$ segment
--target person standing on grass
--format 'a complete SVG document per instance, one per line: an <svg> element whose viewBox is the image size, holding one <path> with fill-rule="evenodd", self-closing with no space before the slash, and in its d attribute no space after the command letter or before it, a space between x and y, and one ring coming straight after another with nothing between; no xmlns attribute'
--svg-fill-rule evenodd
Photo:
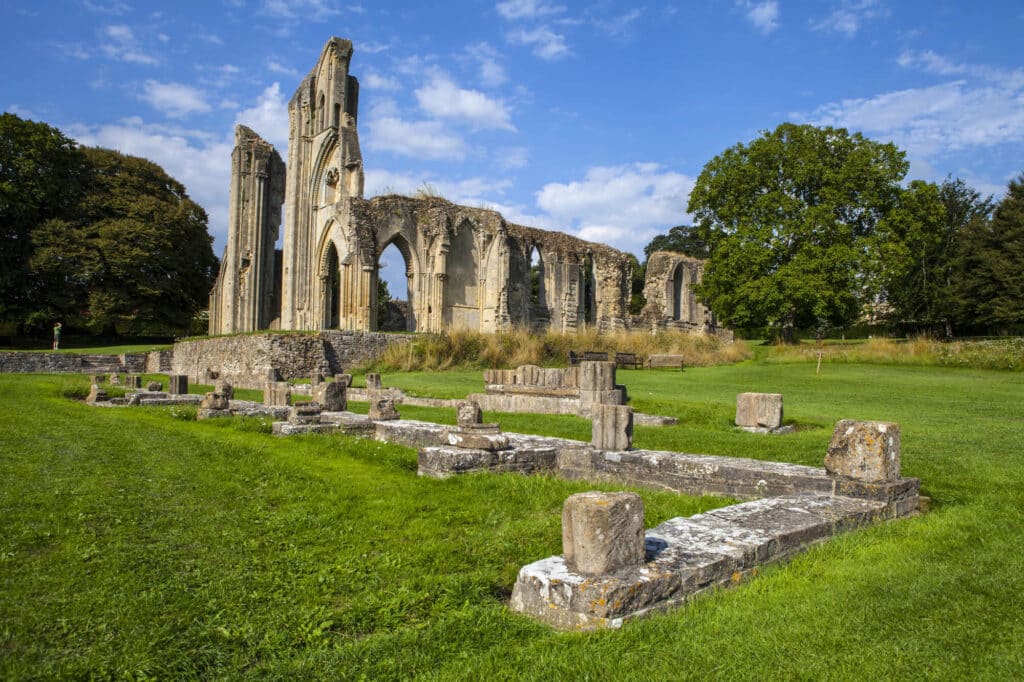
<svg viewBox="0 0 1024 682"><path fill-rule="evenodd" d="M61 335L62 323L58 321L54 324L53 329L53 351L59 350L59 346L60 340Z"/></svg>

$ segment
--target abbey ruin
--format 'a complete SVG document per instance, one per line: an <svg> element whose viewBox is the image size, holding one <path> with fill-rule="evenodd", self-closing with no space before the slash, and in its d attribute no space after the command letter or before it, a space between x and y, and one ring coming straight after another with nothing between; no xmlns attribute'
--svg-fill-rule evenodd
<svg viewBox="0 0 1024 682"><path fill-rule="evenodd" d="M385 196L363 199L363 168L357 131L359 84L348 72L353 51L352 42L334 37L327 42L315 67L304 79L289 104L289 147L286 165L273 147L245 126L237 126L233 153L228 244L210 300L210 334L221 334L268 329L295 330L378 330L377 305L380 258L385 249L394 244L404 259L409 296L403 325L405 330L435 332L453 328L492 332L518 327L569 332L593 325L600 330L668 327L716 332L714 316L696 300L692 291L702 272L702 262L677 254L655 254L648 269L645 290L648 303L640 317L628 314L632 271L630 255L610 247L554 232L509 223L496 211L456 205L437 197ZM281 250L274 249L280 234L282 204L287 205Z"/></svg>

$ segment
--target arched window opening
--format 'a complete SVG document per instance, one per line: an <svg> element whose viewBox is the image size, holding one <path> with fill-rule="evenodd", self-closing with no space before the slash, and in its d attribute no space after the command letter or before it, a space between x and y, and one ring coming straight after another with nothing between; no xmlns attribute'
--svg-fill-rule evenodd
<svg viewBox="0 0 1024 682"><path fill-rule="evenodd" d="M672 319L679 320L682 318L684 293L684 269L681 263L675 269L672 281Z"/></svg>
<svg viewBox="0 0 1024 682"><path fill-rule="evenodd" d="M583 294L582 298L584 313L584 322L588 325L594 324L596 317L596 306L595 283L593 257L589 254L584 258L583 265Z"/></svg>
<svg viewBox="0 0 1024 682"><path fill-rule="evenodd" d="M377 321L377 329L381 331L416 331L416 325L411 288L413 284L410 277L411 269L408 258L396 242L392 242L382 251L378 260Z"/></svg>
<svg viewBox="0 0 1024 682"><path fill-rule="evenodd" d="M318 125L317 132L321 131L325 125L325 95L320 92L318 103L318 108L317 117Z"/></svg>
<svg viewBox="0 0 1024 682"><path fill-rule="evenodd" d="M328 248L327 259L327 269L325 281L325 326L329 329L337 329L340 325L340 286L339 263L338 255L334 245L330 244Z"/></svg>

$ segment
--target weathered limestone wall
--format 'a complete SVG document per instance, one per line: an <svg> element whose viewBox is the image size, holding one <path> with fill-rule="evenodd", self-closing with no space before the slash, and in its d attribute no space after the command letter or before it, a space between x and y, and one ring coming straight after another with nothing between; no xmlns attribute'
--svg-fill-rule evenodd
<svg viewBox="0 0 1024 682"><path fill-rule="evenodd" d="M222 334L271 328L280 313L280 285L275 260L275 244L278 238L281 219L281 208L285 194L285 165L275 148L246 126L238 125L235 130L235 145L232 155L228 240L217 281L211 294L209 329L210 334Z"/></svg>
<svg viewBox="0 0 1024 682"><path fill-rule="evenodd" d="M641 324L654 328L676 329L717 334L731 341L732 331L719 327L713 312L698 300L695 289L703 277L705 261L676 252L658 251L649 256L645 277L644 294L646 303L641 314Z"/></svg>
<svg viewBox="0 0 1024 682"><path fill-rule="evenodd" d="M379 333L325 331L317 333L274 333L228 336L177 342L175 346L172 373L188 376L194 382L201 383L209 370L218 372L220 379L226 380L236 387L262 388L267 381L269 372L275 369L283 380L310 376L317 371L327 374L334 374L377 357L392 343L403 343L409 341L409 336Z"/></svg>
<svg viewBox="0 0 1024 682"><path fill-rule="evenodd" d="M108 373L117 372L140 373L164 373L170 370L170 358L173 351L155 351L148 353L112 355L101 355L58 353L0 352L0 373Z"/></svg>

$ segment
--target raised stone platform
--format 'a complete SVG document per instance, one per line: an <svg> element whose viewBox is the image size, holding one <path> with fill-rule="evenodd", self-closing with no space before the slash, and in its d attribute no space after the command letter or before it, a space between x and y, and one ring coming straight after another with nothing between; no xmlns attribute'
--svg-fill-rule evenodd
<svg viewBox="0 0 1024 682"><path fill-rule="evenodd" d="M674 518L651 529L645 534L645 562L638 567L626 568L609 575L585 575L571 570L563 556L550 557L522 567L511 597L511 608L563 630L590 630L620 626L626 621L657 611L676 607L709 588L735 583L762 565L784 559L841 531L887 517L884 502L809 493L758 500L715 510L687 518Z"/></svg>

